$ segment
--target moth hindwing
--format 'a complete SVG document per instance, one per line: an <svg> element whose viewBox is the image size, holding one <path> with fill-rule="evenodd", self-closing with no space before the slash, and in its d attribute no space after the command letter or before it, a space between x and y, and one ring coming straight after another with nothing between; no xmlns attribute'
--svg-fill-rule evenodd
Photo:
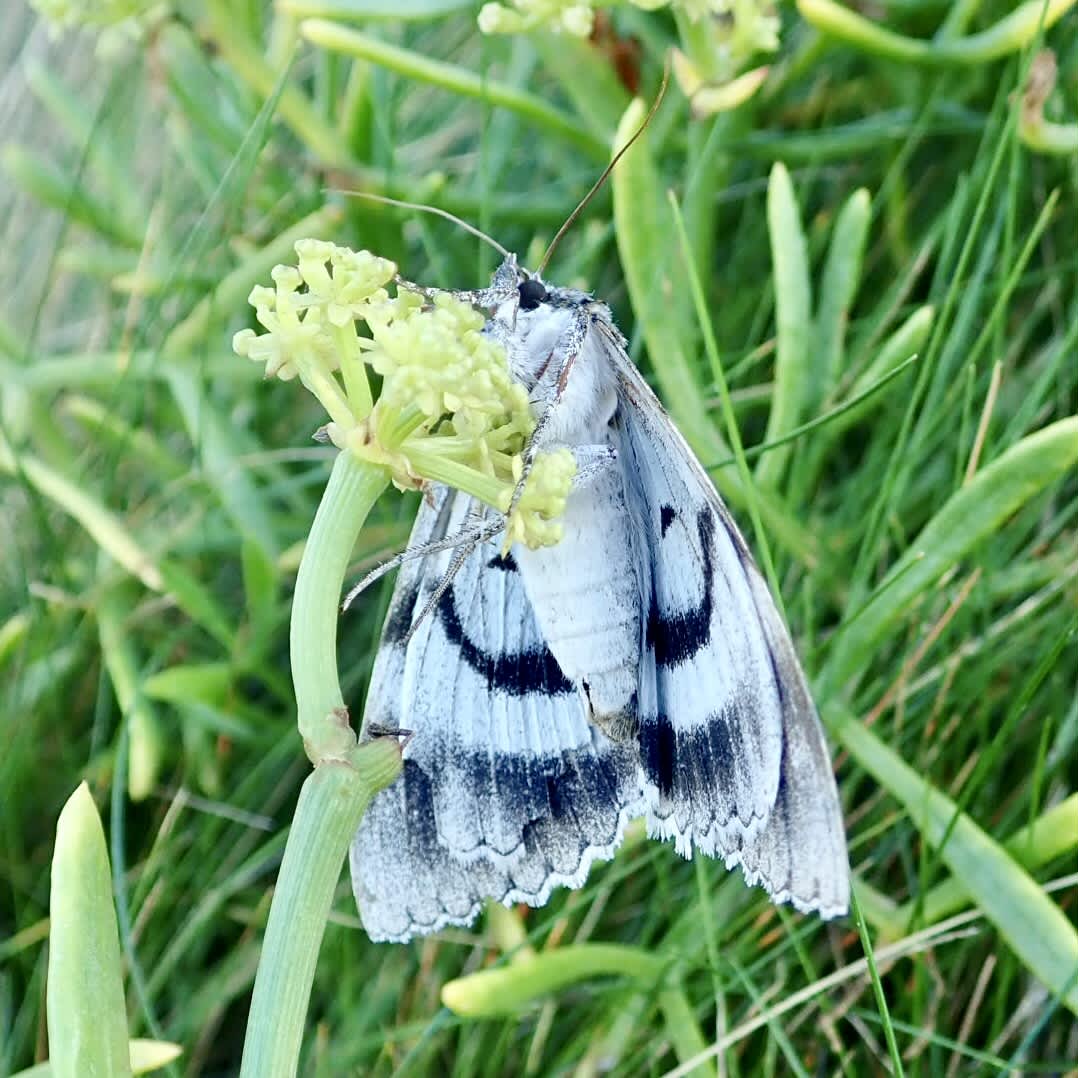
<svg viewBox="0 0 1078 1078"><path fill-rule="evenodd" d="M555 886L581 887L593 862L612 858L629 820L643 815L650 835L673 840L679 853L720 857L779 901L832 918L848 908L849 872L840 806L823 732L788 632L744 541L705 472L632 362L605 305L576 290L551 286L519 270L510 255L485 291L460 294L492 312L485 330L504 344L513 374L529 391L538 424L527 453L567 446L579 462L559 544L535 550L516 544L504 555L496 537L459 552L443 541L473 527L479 509L467 495L436 486L420 508L409 544L431 552L404 563L398 577L370 684L363 728L410 729L401 778L374 798L350 851L353 883L363 922L371 938L397 941L473 920L485 899L543 905Z"/></svg>

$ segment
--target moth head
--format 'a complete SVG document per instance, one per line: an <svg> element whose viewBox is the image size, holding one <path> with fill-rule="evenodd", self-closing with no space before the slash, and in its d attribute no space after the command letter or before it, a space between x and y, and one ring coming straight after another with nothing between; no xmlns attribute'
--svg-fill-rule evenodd
<svg viewBox="0 0 1078 1078"><path fill-rule="evenodd" d="M489 311L492 319L487 330L499 337L510 335L527 336L534 323L534 317L542 315L540 309L552 299L551 292L538 274L523 269L518 263L515 255L508 254L494 273L488 288L474 294L476 305Z"/></svg>
<svg viewBox="0 0 1078 1078"><path fill-rule="evenodd" d="M548 299L548 291L539 276L523 269L518 263L515 255L507 254L492 276L490 287L481 293L491 308L502 308L509 304L515 309L526 311L533 311Z"/></svg>

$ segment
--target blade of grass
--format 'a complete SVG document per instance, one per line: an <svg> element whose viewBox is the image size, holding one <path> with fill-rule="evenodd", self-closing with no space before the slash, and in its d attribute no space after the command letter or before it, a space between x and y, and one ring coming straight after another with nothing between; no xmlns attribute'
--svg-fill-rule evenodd
<svg viewBox="0 0 1078 1078"><path fill-rule="evenodd" d="M1072 794L1007 839L1003 845L1008 854L1026 869L1036 869L1062 857L1078 848L1078 794ZM939 884L926 894L915 900L910 900L888 913L885 924L879 926L885 938L898 938L912 920L917 909L922 920L930 924L942 920L976 899L959 878L950 878Z"/></svg>
<svg viewBox="0 0 1078 1078"><path fill-rule="evenodd" d="M163 761L164 747L160 719L151 702L141 691L138 658L135 653L131 635L124 630L123 611L129 603L119 590L114 588L98 600L97 615L101 650L115 695L128 732L128 762L127 789L132 800L139 801L148 797L154 790Z"/></svg>
<svg viewBox="0 0 1078 1078"><path fill-rule="evenodd" d="M755 486L749 472L728 388L707 311L701 286L692 257L692 251L680 211L671 192L670 201L685 263L688 270L691 294L704 332L705 347L719 393L728 430L744 489L750 492L748 507L758 545L765 574L781 611L782 601L766 532L764 531L758 506L755 497Z"/></svg>
<svg viewBox="0 0 1078 1078"><path fill-rule="evenodd" d="M838 423L852 412L860 412L864 403L897 378L913 364L917 362L919 357L915 354L909 356L886 373L880 379L838 406L795 428L779 439L753 446L744 452L745 460L751 460L770 451L778 446L788 444L801 438L806 434L823 427ZM730 466L736 462L736 458L731 457L708 467L708 471Z"/></svg>
<svg viewBox="0 0 1078 1078"><path fill-rule="evenodd" d="M47 1006L51 1069L58 1078L84 1078L88 1075L116 1078L131 1074L118 935L104 832L88 786L83 782L68 800L58 819L51 880L49 969Z"/></svg>
<svg viewBox="0 0 1078 1078"><path fill-rule="evenodd" d="M153 591L164 591L164 581L159 568L121 520L90 495L75 481L61 474L37 458L25 453L15 454L0 440L0 470L21 478L80 524L95 543L119 565Z"/></svg>
<svg viewBox="0 0 1078 1078"><path fill-rule="evenodd" d="M901 802L927 841L935 846L948 836L938 853L1027 968L1074 1013L1078 1015L1078 986L1073 982L1078 965L1078 933L1057 905L1001 846L951 801L848 713L832 714L831 730L841 743L878 782Z"/></svg>
<svg viewBox="0 0 1078 1078"><path fill-rule="evenodd" d="M904 1074L904 1068L895 1037L895 1032L875 956L874 947L870 937L867 924L859 902L856 889L852 889L851 896L855 921L865 955L867 967L880 1020L884 1031L893 1073L901 1078Z"/></svg>
<svg viewBox="0 0 1078 1078"><path fill-rule="evenodd" d="M849 686L857 680L872 654L905 611L947 571L972 552L1042 490L1055 483L1078 464L1078 416L1061 420L1025 438L982 469L970 483L956 491L914 540L858 614L858 633L843 633L825 668L825 678L830 686Z"/></svg>
<svg viewBox="0 0 1078 1078"><path fill-rule="evenodd" d="M189 371L172 366L166 375L170 389L182 416L190 439L199 455L201 476L216 493L240 535L258 544L271 560L279 555L277 530L273 522L264 492L239 459L256 447L221 414L212 400Z"/></svg>
<svg viewBox="0 0 1078 1078"><path fill-rule="evenodd" d="M142 244L142 235L128 223L117 218L113 210L98 197L87 190L80 177L69 175L42 157L16 144L8 143L0 153L0 162L12 180L20 187L38 201L61 212L70 220L127 249L138 250Z"/></svg>
<svg viewBox="0 0 1078 1078"><path fill-rule="evenodd" d="M815 405L829 397L841 378L844 366L846 330L850 312L860 283L861 269L871 215L871 200L867 189L861 188L852 194L840 211L834 225L831 243L823 272L818 309L816 314L814 348L819 354L819 385L813 380L814 395L808 404Z"/></svg>

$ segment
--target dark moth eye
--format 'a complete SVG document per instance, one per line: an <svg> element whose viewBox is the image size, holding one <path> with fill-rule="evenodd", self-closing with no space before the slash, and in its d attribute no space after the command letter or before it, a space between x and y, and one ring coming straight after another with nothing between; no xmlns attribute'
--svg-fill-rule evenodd
<svg viewBox="0 0 1078 1078"><path fill-rule="evenodd" d="M529 310L534 310L548 298L547 288L537 278L529 278L521 283L518 288L520 309Z"/></svg>

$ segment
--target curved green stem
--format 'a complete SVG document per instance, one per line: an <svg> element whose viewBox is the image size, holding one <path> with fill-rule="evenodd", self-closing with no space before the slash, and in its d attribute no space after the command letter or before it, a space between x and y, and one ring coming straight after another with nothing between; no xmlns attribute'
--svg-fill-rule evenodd
<svg viewBox="0 0 1078 1078"><path fill-rule="evenodd" d="M400 752L395 738L369 742L354 753L351 763L324 761L304 782L290 831L274 895L255 984L240 1073L242 1078L289 1078L296 1074L313 978L324 929L343 862L360 819L376 792L394 780L400 769Z"/></svg>
<svg viewBox="0 0 1078 1078"><path fill-rule="evenodd" d="M1075 0L1028 0L988 29L968 36L927 41L906 36L887 29L831 0L798 0L798 9L806 20L823 33L874 54L898 61L929 66L976 65L1000 58L1023 48L1033 41L1042 28L1046 31L1074 5Z"/></svg>
<svg viewBox="0 0 1078 1078"><path fill-rule="evenodd" d="M296 1073L316 961L332 899L349 846L362 815L375 794L400 773L400 750L396 739L375 740L357 748L340 689L336 661L336 633L340 595L345 571L358 533L370 509L389 481L386 473L344 452L338 455L311 530L298 571L291 621L291 657L300 728L308 754L316 766L302 787L274 894L255 985L240 1074L249 1078L289 1078Z"/></svg>
<svg viewBox="0 0 1078 1078"><path fill-rule="evenodd" d="M351 453L339 453L310 532L298 572L292 611L290 638L291 661L298 713L298 725L308 755L316 766L326 759L348 761L356 745L356 737L348 723L347 712L340 690L336 656L336 637L339 603L345 572L359 531L372 506L388 484L388 475L383 469L357 460Z"/></svg>

